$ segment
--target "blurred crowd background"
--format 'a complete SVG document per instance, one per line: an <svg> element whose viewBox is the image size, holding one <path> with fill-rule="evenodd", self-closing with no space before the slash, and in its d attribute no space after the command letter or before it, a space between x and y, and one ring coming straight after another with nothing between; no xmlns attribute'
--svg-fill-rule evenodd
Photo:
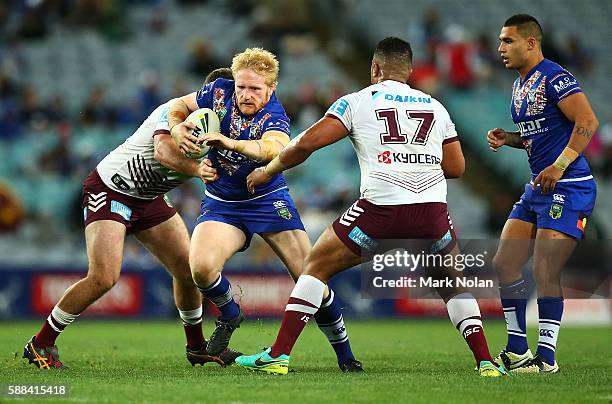
<svg viewBox="0 0 612 404"><path fill-rule="evenodd" d="M506 149L496 154L489 152L485 139L487 129L497 126L515 130L510 117L511 85L517 73L503 69L497 51L499 30L507 17L522 11L536 16L545 28L544 55L564 65L579 79L602 125L586 152L598 182L598 202L587 232L590 238L609 238L612 233L612 112L608 100L612 62L608 41L612 2L605 0L584 0L579 6L572 0L516 0L504 3L484 0L382 0L374 1L344 0L130 0L0 0L0 266L43 265L84 268L86 260L82 227L81 182L106 154L127 138L159 103L199 89L208 71L229 65L234 54L249 46L262 46L278 54L281 68L278 95L292 121L293 136L316 121L336 98L369 85L370 57L376 42L390 34L411 41L415 55L411 85L440 98L458 127L467 161L467 173L463 179L449 181L449 205L461 238L496 238L530 174L523 151ZM290 188L312 239L358 197L359 168L348 139L315 154L307 163L287 175ZM190 228L197 215L204 185L194 179L169 195ZM231 261L233 266L274 266L280 264L264 243L254 241L254 246ZM125 263L145 268L158 265L133 239L126 244Z"/></svg>

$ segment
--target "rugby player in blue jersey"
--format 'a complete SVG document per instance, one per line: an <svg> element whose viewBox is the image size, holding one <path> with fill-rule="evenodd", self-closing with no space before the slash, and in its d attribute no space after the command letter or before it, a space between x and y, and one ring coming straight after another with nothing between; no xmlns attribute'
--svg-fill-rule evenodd
<svg viewBox="0 0 612 404"><path fill-rule="evenodd" d="M294 280L300 275L305 257L312 247L282 174L277 175L269 182L258 187L253 194L247 190L246 177L255 169L269 163L289 142L289 119L275 95L279 65L274 54L259 48L250 48L234 56L231 67L235 81L219 79L197 91L182 97L172 105L169 112L171 132L178 146L185 152L199 152L198 140L191 132L194 126L184 121L189 113L200 108L210 108L218 115L221 126L220 133L208 133L199 140L213 146L208 156L220 177L215 181L208 183L192 238L190 253L190 263L194 280L203 295L219 308L221 314L216 323L216 327L207 344L207 352L212 355L219 354L227 348L231 335L244 319L239 306L233 298L230 283L221 272L227 260L235 254L248 248L253 235L258 234L267 242L283 262ZM335 350L340 368L347 372L362 371L361 365L352 354L341 312L333 293L330 289L316 317L317 323Z"/></svg>
<svg viewBox="0 0 612 404"><path fill-rule="evenodd" d="M542 29L537 20L530 15L520 14L509 18L501 29L499 51L506 68L515 70L520 74L513 86L511 113L518 130L512 133L499 128L491 129L486 136L491 150L496 151L503 145L526 150L532 174L532 178L520 199L514 206L502 231L499 247L493 262L499 277L501 300L507 324L508 342L496 360L508 369L518 372L536 373L541 372L556 373L560 369L554 357L563 309L563 297L560 282L560 272L579 240L583 238L586 224L595 204L596 185L586 159L582 154L598 126L598 121L576 78L561 66L545 58L541 51ZM533 244L533 267L538 296L539 326L539 339L535 357L529 350L526 333L526 283L521 270L531 254Z"/></svg>

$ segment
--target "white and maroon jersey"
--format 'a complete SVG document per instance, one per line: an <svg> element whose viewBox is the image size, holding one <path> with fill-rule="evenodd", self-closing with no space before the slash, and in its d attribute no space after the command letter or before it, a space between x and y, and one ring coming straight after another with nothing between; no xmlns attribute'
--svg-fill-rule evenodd
<svg viewBox="0 0 612 404"><path fill-rule="evenodd" d="M396 81L386 80L355 93L349 94L337 100L326 113L341 121L349 131L349 136L358 157L361 173L361 197L377 205L389 205L412 204L431 202L446 202L447 186L441 166L443 144L458 140L457 133L448 113L442 104L430 96L407 85Z"/></svg>
<svg viewBox="0 0 612 404"><path fill-rule="evenodd" d="M102 180L107 186L116 191L140 199L153 199L180 185L191 177L171 170L161 165L154 157L154 136L161 134L169 134L168 113L172 100L155 109L140 126L126 141L111 152L98 164L97 170Z"/></svg>

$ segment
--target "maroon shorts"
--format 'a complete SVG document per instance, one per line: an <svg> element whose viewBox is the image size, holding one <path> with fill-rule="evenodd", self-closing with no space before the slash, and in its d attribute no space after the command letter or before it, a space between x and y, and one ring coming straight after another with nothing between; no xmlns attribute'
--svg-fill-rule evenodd
<svg viewBox="0 0 612 404"><path fill-rule="evenodd" d="M355 254L365 256L384 251L393 244L392 240L422 240L428 243L429 252L446 254L454 247L456 238L453 224L447 209L447 203L429 203L398 205L376 205L364 199L359 199L345 212L333 222L333 230L343 243ZM386 241L381 245L380 240ZM397 247L402 246L401 241Z"/></svg>
<svg viewBox="0 0 612 404"><path fill-rule="evenodd" d="M164 199L164 194L152 200L147 200L136 198L116 192L104 184L96 170L93 170L84 181L82 206L84 215L85 227L94 221L103 220L110 220L122 223L126 226L128 234L138 232L155 226L169 219L178 212Z"/></svg>

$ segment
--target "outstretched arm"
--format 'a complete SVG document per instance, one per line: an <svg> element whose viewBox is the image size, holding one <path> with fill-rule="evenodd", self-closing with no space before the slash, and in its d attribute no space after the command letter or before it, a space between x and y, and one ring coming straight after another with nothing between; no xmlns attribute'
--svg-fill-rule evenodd
<svg viewBox="0 0 612 404"><path fill-rule="evenodd" d="M289 142L289 136L283 132L275 130L270 130L265 132L260 140L240 140L232 139L219 133L208 133L201 137L200 141L204 142L208 145L219 149L235 151L247 157L252 160L259 162L269 162L278 155Z"/></svg>
<svg viewBox="0 0 612 404"><path fill-rule="evenodd" d="M334 143L347 136L349 132L341 121L331 115L327 115L313 125L290 142L285 149L266 166L254 170L247 178L247 187L252 194L255 190L255 187L269 181L275 175L287 169L297 166L306 160L314 151Z"/></svg>

